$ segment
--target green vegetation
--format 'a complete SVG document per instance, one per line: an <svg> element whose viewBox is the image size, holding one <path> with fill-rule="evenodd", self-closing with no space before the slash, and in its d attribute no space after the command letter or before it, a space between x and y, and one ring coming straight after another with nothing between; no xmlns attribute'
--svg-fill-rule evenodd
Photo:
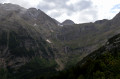
<svg viewBox="0 0 120 79"><path fill-rule="evenodd" d="M0 38L0 45L4 45L7 46L7 32L2 32L2 34Z"/></svg>
<svg viewBox="0 0 120 79"><path fill-rule="evenodd" d="M90 58L82 65L78 65L74 67L73 67L70 69L62 72L58 75L52 78L53 79L119 79L120 77L120 56L118 57L116 57L112 56L109 52L107 53L102 55L95 60L94 60Z"/></svg>
<svg viewBox="0 0 120 79"><path fill-rule="evenodd" d="M1 68L0 71L0 79L31 79L36 78L39 77L37 78L45 77L49 77L54 74L56 73L55 67L56 68L57 67L57 63L52 59L48 60L43 58L37 57L36 57L33 59L28 63L27 63L21 67L16 71L16 70L7 69Z"/></svg>
<svg viewBox="0 0 120 79"><path fill-rule="evenodd" d="M55 67L56 69L57 65L55 61L53 59L49 60L43 58L37 57L35 58L28 63L23 66L19 69L17 74L17 78L22 79L30 79L34 77L38 77L39 76L40 77L44 75L45 77L45 75L49 76L51 74L56 72Z"/></svg>
<svg viewBox="0 0 120 79"><path fill-rule="evenodd" d="M34 56L34 52L32 48L29 50L27 50L24 44L25 43L24 40L31 39L29 37L27 38L28 37L24 38L23 36L18 36L18 34L13 31L11 32L10 33L9 38L10 36L9 41L9 48L12 55L23 57L21 56ZM19 45L22 44L22 46ZM22 50L21 51L21 49L22 49Z"/></svg>
<svg viewBox="0 0 120 79"><path fill-rule="evenodd" d="M80 62L75 66L67 70L63 71L57 75L51 78L52 79L120 79L120 42L119 44L120 38L119 40L120 35L120 34L119 34L108 40L109 43L95 51L86 57Z"/></svg>
<svg viewBox="0 0 120 79"><path fill-rule="evenodd" d="M44 76L38 76L34 78L31 79L120 79L120 42L119 44L120 38L119 40L120 35L120 34L119 34L108 40L108 43L104 46L95 51L86 57L75 66L66 70L60 72L55 74L48 77Z"/></svg>
<svg viewBox="0 0 120 79"><path fill-rule="evenodd" d="M10 72L15 70L4 69L0 69L0 79L120 79L120 46L119 40L120 35L117 35L112 38L108 40L108 44L107 44L104 46L95 51L86 57L75 66L66 70L59 72L58 72L54 69L57 68L57 63L53 60L55 59L50 59L50 60L38 57L33 58L29 63L27 63L17 70L16 73ZM71 60L66 64L69 68L70 64L68 63L74 63L80 57L78 56L79 57L75 59L71 58ZM111 49L110 47L111 45Z"/></svg>
<svg viewBox="0 0 120 79"><path fill-rule="evenodd" d="M10 74L11 75L8 71L7 69L1 68L0 71L0 79L6 79L10 78Z"/></svg>

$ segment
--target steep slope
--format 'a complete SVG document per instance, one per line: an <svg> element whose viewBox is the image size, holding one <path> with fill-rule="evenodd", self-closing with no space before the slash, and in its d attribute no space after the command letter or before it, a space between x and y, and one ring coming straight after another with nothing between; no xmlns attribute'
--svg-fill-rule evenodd
<svg viewBox="0 0 120 79"><path fill-rule="evenodd" d="M0 4L0 41L0 69L2 68L6 69L10 69L12 74L13 73L16 72L21 66L25 65L25 64L30 62L36 58L40 58L37 60L41 60L41 64L43 59L44 60L49 63L49 62L53 61L55 63L52 65L56 65L55 58L54 60L56 49L53 47L51 47L51 44L46 41L46 38L49 37L48 33L52 33L50 32L50 29L54 30L55 29L54 26L57 25L52 18L51 18L41 11L34 9L25 9L17 5L11 4ZM40 31L40 28L45 29L45 30ZM56 66L52 68L55 69L56 67ZM36 25L33 24L36 22ZM28 19L28 20L26 19L27 17ZM53 29L52 27L53 25ZM47 31L48 29L49 31ZM45 65L47 65L46 63ZM43 34L44 33L46 34Z"/></svg>
<svg viewBox="0 0 120 79"><path fill-rule="evenodd" d="M57 24L55 20L50 17L42 11L38 9L34 8L24 9L26 8L21 7L18 5L8 3L8 5L6 2L5 4L1 4L0 7L1 17L0 15L1 19L5 16L5 17L9 15L10 16L15 14L12 13L14 13L29 24L30 25L36 28L37 30L38 31L39 31L44 38L46 38L50 37L51 33L52 32L56 29L58 24Z"/></svg>
<svg viewBox="0 0 120 79"><path fill-rule="evenodd" d="M52 79L119 79L120 77L120 34L117 35L109 39L107 43L103 46L101 47L97 50L93 52L89 55L86 57L75 66L72 68L62 72L58 75L51 78Z"/></svg>
<svg viewBox="0 0 120 79"><path fill-rule="evenodd" d="M29 8L31 9L27 9L27 11L20 16L31 25L32 25L37 28L38 31L41 32L41 35L46 38L50 38L51 32L55 32L53 31L57 29L57 25L58 25L55 20L50 17L47 15L42 11L38 9L38 10L34 8Z"/></svg>

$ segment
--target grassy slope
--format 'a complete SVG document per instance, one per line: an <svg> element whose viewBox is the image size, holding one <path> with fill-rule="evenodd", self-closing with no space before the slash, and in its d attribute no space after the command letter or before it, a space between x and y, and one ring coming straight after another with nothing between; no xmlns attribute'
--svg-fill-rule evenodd
<svg viewBox="0 0 120 79"><path fill-rule="evenodd" d="M108 40L108 43L104 46L95 51L86 57L80 62L75 66L70 69L64 71L60 73L60 74L53 77L51 78L54 79L119 79L120 77L120 42L119 44L120 38L120 34L119 34Z"/></svg>

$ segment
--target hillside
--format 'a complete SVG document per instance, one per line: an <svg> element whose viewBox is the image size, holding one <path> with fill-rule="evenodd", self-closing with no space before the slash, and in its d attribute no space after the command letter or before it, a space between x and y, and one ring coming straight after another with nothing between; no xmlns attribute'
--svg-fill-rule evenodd
<svg viewBox="0 0 120 79"><path fill-rule="evenodd" d="M92 52L96 50L102 46L106 43L108 39L115 35L120 33L120 23L119 16L120 18L120 13L117 14L114 18L110 20L106 20L106 19L96 21L93 23L74 24L71 20L67 20L64 22L69 24L65 25L60 25L63 24L59 22L53 18L52 18L39 9L33 8L31 8L27 9L15 4L7 3L5 4L0 4L0 75L0 79L13 79L13 77L19 79L28 79L36 77L40 77L44 75L48 76L49 77L53 75L58 72L62 71L62 70L71 68L72 67L80 61L80 63L78 66L82 64L82 61L84 64L84 60L89 59L86 57L88 57L93 54ZM106 49L105 49L101 51L106 51ZM98 59L96 59L92 61L96 61ZM99 52L97 55L99 56ZM100 48L98 51L101 50Z"/></svg>
<svg viewBox="0 0 120 79"><path fill-rule="evenodd" d="M60 51L66 53L68 57L67 59L62 58L65 59L63 60L70 61L72 63L71 55L76 57L77 56L76 60L74 61L73 62L77 61L78 58L79 61L83 58L92 52L100 47L105 44L106 41L107 43L107 39L108 39L117 34L120 33L120 23L119 25L120 21L119 18L116 18L120 16L120 14L117 14L113 19L109 20L104 20L106 19L95 21L97 22L91 23L87 23L71 25L67 25L60 28L59 29L58 31L55 31L54 35L56 35L56 39L58 40L53 39L53 42L58 46ZM59 43L59 47L58 45ZM65 64L67 64L66 62Z"/></svg>
<svg viewBox="0 0 120 79"><path fill-rule="evenodd" d="M67 70L60 72L59 75L57 75L51 78L52 79L119 79L120 77L120 34L119 34L117 35L116 35L108 40L106 44L105 45L101 47L97 50L93 52L87 56L75 66Z"/></svg>
<svg viewBox="0 0 120 79"><path fill-rule="evenodd" d="M52 48L50 44L46 41L48 37L49 37L50 29L55 30L49 27L51 26L53 27L57 25L52 18L47 15L41 11L33 8L27 9L21 7L17 5L11 4L0 4L0 15L3 15L1 16L0 17L0 69L6 70L11 73L14 73L23 72L18 70L23 66L27 66L28 63L35 63L31 65L29 65L30 69L26 69L26 71L30 70L32 71L31 67L35 66L33 67L39 66L37 67L43 66L43 70L50 67L55 66L55 67L51 68L51 70L55 70L56 66L57 62L56 64L54 57L55 57L56 50L53 46ZM40 63L38 66L37 63L40 62ZM45 30L49 30L49 31L46 32ZM48 62L50 64L48 67ZM42 29L42 31L39 30ZM1 76L0 78L2 79ZM45 63L46 61L47 63ZM51 24L48 24L49 23ZM48 27L50 28L47 28ZM2 74L2 71L1 72Z"/></svg>

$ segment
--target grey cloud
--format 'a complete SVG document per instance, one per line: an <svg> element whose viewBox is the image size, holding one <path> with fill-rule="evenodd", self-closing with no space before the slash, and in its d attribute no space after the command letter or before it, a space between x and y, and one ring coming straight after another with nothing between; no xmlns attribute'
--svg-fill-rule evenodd
<svg viewBox="0 0 120 79"><path fill-rule="evenodd" d="M82 13L81 13L83 17L82 19L80 18L78 19L82 21L84 17L84 21L94 21L98 19L97 15L98 17L97 12L97 11L93 9L89 9L91 10L87 10ZM87 19L89 18L88 16L93 16L92 17L92 20ZM88 15L87 18L86 15Z"/></svg>
<svg viewBox="0 0 120 79"><path fill-rule="evenodd" d="M36 7L46 12L54 8L48 4L41 4Z"/></svg>
<svg viewBox="0 0 120 79"><path fill-rule="evenodd" d="M79 12L82 13L80 12L85 13L82 15L86 15L84 14L93 16L93 18L97 18L97 12L93 5L92 1L90 0L79 0L77 3L68 5L66 3L70 0L44 0L44 4L40 3L38 3L40 4L36 7L46 12L47 14L48 11L52 11L50 12L53 14L49 15L55 18L60 16L64 13L65 13L69 16L73 15L75 12ZM57 10L59 12L52 12L53 9ZM51 6L50 3L54 4L56 6ZM60 12L63 11L65 12Z"/></svg>
<svg viewBox="0 0 120 79"><path fill-rule="evenodd" d="M65 5L67 1L68 2L70 0L50 0L52 1L48 0L43 0L46 2L51 2L56 4L58 4L56 5L61 7Z"/></svg>
<svg viewBox="0 0 120 79"><path fill-rule="evenodd" d="M57 17L61 15L63 13L61 12L54 12L50 15L53 17Z"/></svg>
<svg viewBox="0 0 120 79"><path fill-rule="evenodd" d="M57 9L57 10L61 9L65 9L69 12L70 11L71 12L72 11L76 11L81 10L79 11L84 10L90 8L92 6L92 2L89 0L81 0L77 3L73 5L74 4L68 5L65 3L69 1L70 0L51 0L53 1L48 0L44 0L45 2L45 4L39 3L38 8L42 9L43 11L47 11L53 9ZM55 4L55 6L50 6L50 2L51 3Z"/></svg>
<svg viewBox="0 0 120 79"><path fill-rule="evenodd" d="M79 7L78 10L83 10L88 9L92 7L92 2L90 0L86 1L88 0L83 0L79 2L75 5Z"/></svg>
<svg viewBox="0 0 120 79"><path fill-rule="evenodd" d="M79 10L83 10L91 7L92 3L90 0L81 0L75 4L67 5L66 2L70 1L68 0L51 0L53 1L47 0L43 0L47 3L48 1L48 6L49 4L49 3L53 3L57 6L51 8L51 9L54 8L58 9L61 8L68 10L73 10L74 11ZM50 7L51 6L49 6L49 7Z"/></svg>
<svg viewBox="0 0 120 79"><path fill-rule="evenodd" d="M57 9L57 10L62 8L63 10L63 8L66 9L68 8L66 4L67 1L70 1L68 0L63 1L65 0L50 0L52 1L48 0L44 0L44 4L40 3L39 4L37 8L39 8L43 10L43 11L47 11L53 9ZM56 6L51 6L50 3L56 4L54 5Z"/></svg>
<svg viewBox="0 0 120 79"><path fill-rule="evenodd" d="M7 1L8 0L0 0L0 3L3 3Z"/></svg>
<svg viewBox="0 0 120 79"><path fill-rule="evenodd" d="M0 0L0 3L6 3L7 2L8 3L17 4L25 8L27 8L31 7L31 3L30 5L29 1L23 0Z"/></svg>

